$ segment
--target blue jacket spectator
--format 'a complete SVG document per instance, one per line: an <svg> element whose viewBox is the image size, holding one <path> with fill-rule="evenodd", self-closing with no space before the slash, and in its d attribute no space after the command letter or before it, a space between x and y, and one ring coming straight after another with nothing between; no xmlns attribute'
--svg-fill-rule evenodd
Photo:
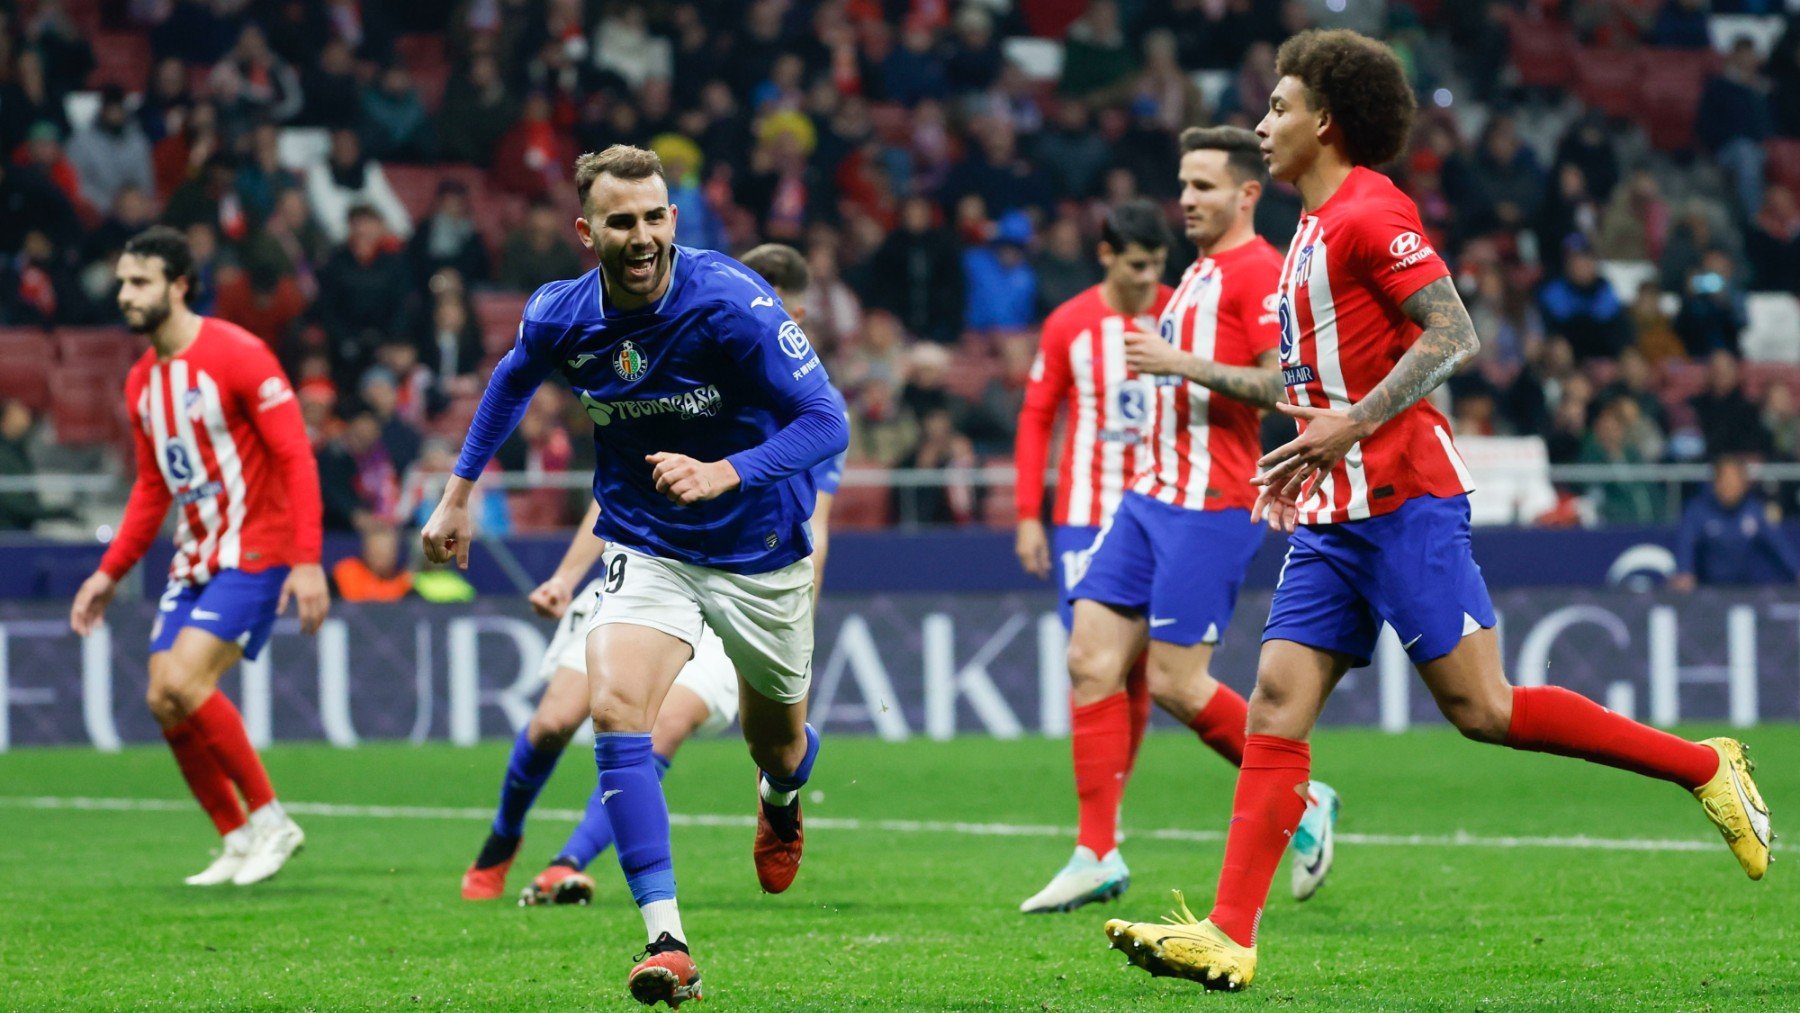
<svg viewBox="0 0 1800 1013"><path fill-rule="evenodd" d="M1793 582L1800 577L1800 556L1772 517L1770 507L1760 496L1750 494L1747 467L1741 458L1726 456L1715 462L1712 488L1691 500L1685 509L1678 533L1676 550L1678 570L1670 585L1679 590L1691 590L1697 585L1761 585Z"/></svg>
<svg viewBox="0 0 1800 1013"><path fill-rule="evenodd" d="M964 253L963 262L968 297L964 325L971 330L1018 330L1030 327L1036 320L1037 276L1025 252L1031 240L1032 228L1029 217L1023 211L1013 211L1001 218L988 246L969 249Z"/></svg>
<svg viewBox="0 0 1800 1013"><path fill-rule="evenodd" d="M1599 274L1598 263L1582 238L1576 234L1567 242L1564 274L1545 283L1538 296L1546 333L1567 339L1579 363L1599 358L1614 358L1632 341L1633 333L1626 309L1607 280Z"/></svg>

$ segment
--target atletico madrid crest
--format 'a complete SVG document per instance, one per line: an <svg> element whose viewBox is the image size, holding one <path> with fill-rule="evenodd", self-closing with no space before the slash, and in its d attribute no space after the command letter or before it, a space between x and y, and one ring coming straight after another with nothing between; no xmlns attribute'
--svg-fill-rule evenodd
<svg viewBox="0 0 1800 1013"><path fill-rule="evenodd" d="M632 341L625 341L613 355L613 367L620 378L628 382L636 381L644 375L648 367L648 359Z"/></svg>

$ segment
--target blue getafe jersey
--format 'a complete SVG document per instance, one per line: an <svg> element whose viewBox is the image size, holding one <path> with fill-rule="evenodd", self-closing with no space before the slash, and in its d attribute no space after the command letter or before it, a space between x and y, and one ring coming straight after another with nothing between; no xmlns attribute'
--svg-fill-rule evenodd
<svg viewBox="0 0 1800 1013"><path fill-rule="evenodd" d="M606 305L599 269L540 288L527 303L516 343L494 370L455 470L472 481L522 416L533 391L553 371L560 372L593 420L597 461L593 492L601 508L596 535L662 557L739 573L769 572L808 556L812 548L807 523L816 499L812 468L846 450L848 424L819 358L763 279L725 255L677 246L673 249L672 282L661 301L638 310L618 310ZM740 488L706 502L680 507L656 491L647 456L659 452L684 454L700 461L730 460L742 481Z"/></svg>
<svg viewBox="0 0 1800 1013"><path fill-rule="evenodd" d="M822 461L811 469L816 493L835 495L838 490L846 464L848 453L847 449ZM829 386L829 391L836 409L843 417L847 431L849 423L849 411L843 396L834 386Z"/></svg>

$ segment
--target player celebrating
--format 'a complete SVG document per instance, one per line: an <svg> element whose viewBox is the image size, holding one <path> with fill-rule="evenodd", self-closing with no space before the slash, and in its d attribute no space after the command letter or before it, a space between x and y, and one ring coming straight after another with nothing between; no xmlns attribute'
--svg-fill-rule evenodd
<svg viewBox="0 0 1800 1013"><path fill-rule="evenodd" d="M595 425L597 534L606 540L604 593L590 622L587 662L599 786L623 873L645 922L649 944L627 983L638 1001L680 1003L701 993L677 908L666 802L657 776L651 732L666 693L709 626L718 635L740 681L740 718L751 755L760 769L755 862L763 889L778 893L792 884L804 842L798 794L810 775L820 740L804 719L813 645L810 468L846 450L849 429L831 394L821 361L767 284L727 256L673 245L676 218L659 158L644 149L618 145L577 159L576 183L584 214L575 225L583 244L598 253L599 266L576 280L547 284L529 299L516 341L488 384L444 497L421 534L428 560L466 562L473 528L467 504L476 477L520 418L538 384L555 369L571 384Z"/></svg>
<svg viewBox="0 0 1800 1013"><path fill-rule="evenodd" d="M1297 186L1305 209L1280 282L1281 361L1291 404L1281 408L1304 426L1298 438L1261 458L1255 513L1294 533L1268 620L1216 901L1208 919L1196 920L1182 904L1173 924L1108 922L1105 933L1140 967L1232 991L1250 985L1256 971L1256 929L1281 849L1302 815L1298 790L1309 777L1308 736L1332 688L1350 668L1367 664L1382 621L1392 625L1447 719L1472 740L1574 757L1673 782L1693 791L1751 879L1761 878L1769 860L1770 821L1740 742L1720 737L1696 744L1640 724L1560 687L1509 687L1501 665L1491 602L1470 551L1468 477L1441 416L1424 398L1477 350L1478 340L1443 262L1426 242L1415 205L1373 169L1402 151L1414 110L1412 93L1397 58L1383 44L1346 30L1304 32L1284 42L1277 55L1278 82L1258 131L1272 175Z"/></svg>
<svg viewBox="0 0 1800 1013"><path fill-rule="evenodd" d="M224 839L221 853L206 869L184 880L191 885L252 884L275 875L305 840L302 830L283 810L236 707L217 687L222 675L242 658L256 658L268 640L276 617L294 599L305 632L316 632L329 610L328 590L321 566L322 504L317 470L296 399L278 362L263 341L227 321L195 315L185 302L195 282L193 257L185 239L172 228L154 227L129 240L118 260L119 305L128 328L149 337L150 347L129 373L124 390L136 448L137 474L119 530L96 571L82 584L71 608L70 626L84 637L100 623L117 586L149 548L172 502L177 505L176 552L150 640L148 703L190 789Z"/></svg>
<svg viewBox="0 0 1800 1013"><path fill-rule="evenodd" d="M1129 882L1128 868L1114 845L1118 804L1131 769L1132 721L1125 689L1131 662L1148 646L1148 688L1156 702L1234 764L1242 759L1246 706L1241 696L1209 675L1212 651L1228 623L1244 572L1261 541L1262 529L1248 518L1259 435L1258 409L1280 399L1273 297L1281 257L1251 227L1264 173L1255 135L1238 128L1184 131L1180 175L1186 231L1201 253L1161 312L1160 337L1133 326L1120 337L1123 363L1134 376L1159 376L1143 413L1149 420L1144 465L1087 554L1072 590L1074 621L1069 650L1079 818L1075 855L1044 889L1020 906L1025 912L1064 911L1121 894ZM1320 804L1295 836L1294 893L1299 900L1312 896L1329 870L1336 797L1326 785L1315 786ZM1160 254L1169 243L1155 205L1139 203L1118 208L1113 217L1143 222L1145 245Z"/></svg>
<svg viewBox="0 0 1800 1013"><path fill-rule="evenodd" d="M524 818L553 771L563 749L589 714L585 644L588 621L604 592L604 578L573 592L603 553L606 543L592 532L598 520L598 503L593 503L582 520L557 570L528 596L538 614L560 620L540 668L547 687L530 722L518 733L502 787L499 807L490 834L462 881L462 896L469 900L492 900L504 894L506 875L522 841ZM693 658L681 670L660 707L652 732L652 753L659 777L665 776L680 745L695 732L721 732L738 712L738 679L716 634L704 628ZM613 841L601 791L595 787L581 821L547 867L520 893L520 905L587 904L593 896L594 882L583 870ZM810 271L802 254L783 244L765 244L746 253L741 262L767 280L795 322L804 324ZM812 521L815 599L824 576L830 508L841 477L844 454L814 466L815 502Z"/></svg>

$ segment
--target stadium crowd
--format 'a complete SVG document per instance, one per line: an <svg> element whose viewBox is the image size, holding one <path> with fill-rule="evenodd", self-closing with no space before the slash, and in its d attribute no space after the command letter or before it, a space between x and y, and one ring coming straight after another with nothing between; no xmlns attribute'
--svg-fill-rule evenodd
<svg viewBox="0 0 1800 1013"><path fill-rule="evenodd" d="M654 148L666 165L682 244L733 251L776 240L802 248L815 274L807 328L852 407L852 459L886 467L953 468L1005 460L1043 315L1099 278L1093 250L1106 207L1133 196L1174 201L1177 131L1195 123L1256 124L1273 83L1274 47L1291 32L1322 22L1383 35L1411 69L1423 110L1408 153L1389 170L1418 203L1433 243L1451 262L1484 344L1479 358L1446 389L1459 433L1543 436L1553 463L1699 460L1725 453L1800 461L1800 407L1791 377L1742 367L1751 292L1800 292L1800 28L1748 16L1779 11L1773 0L1610 0L1326 3L1237 0L873 0L605 3L594 0L468 0L441 6L382 0L0 0L0 323L12 330L116 326L110 267L126 237L158 220L184 229L202 263L198 310L236 321L269 341L291 372L320 452L328 526L343 529L416 521L404 475L447 470L488 366L507 343L524 293L589 263L571 240L573 156L620 141ZM591 462L580 409L565 391L546 389L497 466L516 471L580 470ZM1011 518L971 485L896 492L896 512L927 523ZM562 491L491 496L486 530L571 523L577 512ZM1641 104L1595 70L1626 60L1689 68L1685 93ZM1608 522L1671 522L1663 496L1622 482L1600 490L1598 512ZM1279 186L1262 201L1258 229L1285 249L1299 202ZM28 422L9 408L0 469L29 469ZM1723 14L1762 31L1715 38ZM1542 53L1560 44L1583 60L1547 66ZM1173 281L1193 254L1179 242L1168 261Z"/></svg>

